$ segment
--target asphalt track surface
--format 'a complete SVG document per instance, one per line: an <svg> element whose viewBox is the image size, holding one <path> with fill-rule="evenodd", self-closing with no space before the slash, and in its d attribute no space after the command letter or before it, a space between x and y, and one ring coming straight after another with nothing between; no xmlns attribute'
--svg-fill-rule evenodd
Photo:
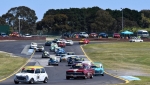
<svg viewBox="0 0 150 85"><path fill-rule="evenodd" d="M44 66L49 76L49 80L46 84L41 82L35 83L37 84L42 85L108 85L115 84L124 83L125 81L118 79L106 74L103 76L94 76L94 78L92 79L85 79L87 80L81 79L74 79L66 80L65 77L65 73L67 69L69 69L66 62L63 62L59 63L59 66L47 66L48 59L42 59L41 56L42 53L40 52L36 52L31 60L27 65L39 65L37 64ZM23 55L22 56L21 52L26 45L31 45L29 44L33 41L11 41L7 42L0 42L0 50L3 51L9 52L14 54L17 55L24 57L28 57L28 58L31 56ZM71 52L75 52L76 55L82 55L84 58L84 54L81 49L77 42L72 46L68 46L64 49L68 52L73 51ZM12 76L4 81L0 82L0 85L15 85L13 81L13 77L15 76ZM41 45L44 45L45 41L34 41ZM45 46L45 50L49 51L49 46ZM20 84L25 85L30 85L25 83L20 83ZM54 53L52 52L49 53L52 55L54 55Z"/></svg>

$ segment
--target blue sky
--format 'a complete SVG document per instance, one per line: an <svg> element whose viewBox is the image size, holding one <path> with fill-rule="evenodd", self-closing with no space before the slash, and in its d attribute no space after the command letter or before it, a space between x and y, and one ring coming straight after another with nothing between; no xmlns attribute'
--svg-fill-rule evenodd
<svg viewBox="0 0 150 85"><path fill-rule="evenodd" d="M117 9L120 10L122 8L127 8L137 10L139 11L143 9L150 9L150 0L0 0L1 3L0 8L0 16L1 16L6 13L7 13L8 10L14 7L23 6L29 7L30 9L35 10L36 14L38 18L37 22L38 21L40 21L42 19L45 12L50 9L56 9L73 8L81 8L86 7L84 8L90 7L97 6L103 9L107 9L108 8L113 10Z"/></svg>

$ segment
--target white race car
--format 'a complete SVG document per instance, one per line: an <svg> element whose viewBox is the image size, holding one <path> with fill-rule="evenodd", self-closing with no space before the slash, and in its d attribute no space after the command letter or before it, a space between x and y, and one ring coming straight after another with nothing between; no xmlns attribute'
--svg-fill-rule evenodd
<svg viewBox="0 0 150 85"><path fill-rule="evenodd" d="M49 78L47 73L46 72L45 68L41 66L28 66L24 67L20 73L15 74L14 81L15 84L19 84L20 82L33 84L33 83L37 82L41 82L46 83L48 82L48 78Z"/></svg>
<svg viewBox="0 0 150 85"><path fill-rule="evenodd" d="M67 44L69 46L74 44L75 43L71 40L66 40L65 44L66 42L66 46Z"/></svg>
<svg viewBox="0 0 150 85"><path fill-rule="evenodd" d="M44 50L44 46L37 46L36 48L36 52L37 51L43 52Z"/></svg>
<svg viewBox="0 0 150 85"><path fill-rule="evenodd" d="M36 49L37 47L37 43L33 42L31 42L30 48L32 49Z"/></svg>
<svg viewBox="0 0 150 85"><path fill-rule="evenodd" d="M64 61L64 62L68 61L68 57L80 57L76 55L66 55L68 54L65 55L60 57L60 62Z"/></svg>

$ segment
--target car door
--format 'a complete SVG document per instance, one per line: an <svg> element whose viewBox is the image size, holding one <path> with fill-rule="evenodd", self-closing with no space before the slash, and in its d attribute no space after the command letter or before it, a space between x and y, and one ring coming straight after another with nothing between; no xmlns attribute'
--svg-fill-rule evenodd
<svg viewBox="0 0 150 85"><path fill-rule="evenodd" d="M40 69L36 69L35 72L37 81L41 81L41 70Z"/></svg>

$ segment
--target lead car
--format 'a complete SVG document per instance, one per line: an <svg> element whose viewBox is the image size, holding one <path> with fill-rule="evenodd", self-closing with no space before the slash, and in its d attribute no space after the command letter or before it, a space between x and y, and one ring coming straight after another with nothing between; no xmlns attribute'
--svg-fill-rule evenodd
<svg viewBox="0 0 150 85"><path fill-rule="evenodd" d="M40 82L47 83L48 81L48 76L44 68L45 67L39 66L28 66L24 67L20 73L15 74L14 78L14 82L15 84L19 84L20 82L23 83L28 83L32 84L36 82Z"/></svg>

